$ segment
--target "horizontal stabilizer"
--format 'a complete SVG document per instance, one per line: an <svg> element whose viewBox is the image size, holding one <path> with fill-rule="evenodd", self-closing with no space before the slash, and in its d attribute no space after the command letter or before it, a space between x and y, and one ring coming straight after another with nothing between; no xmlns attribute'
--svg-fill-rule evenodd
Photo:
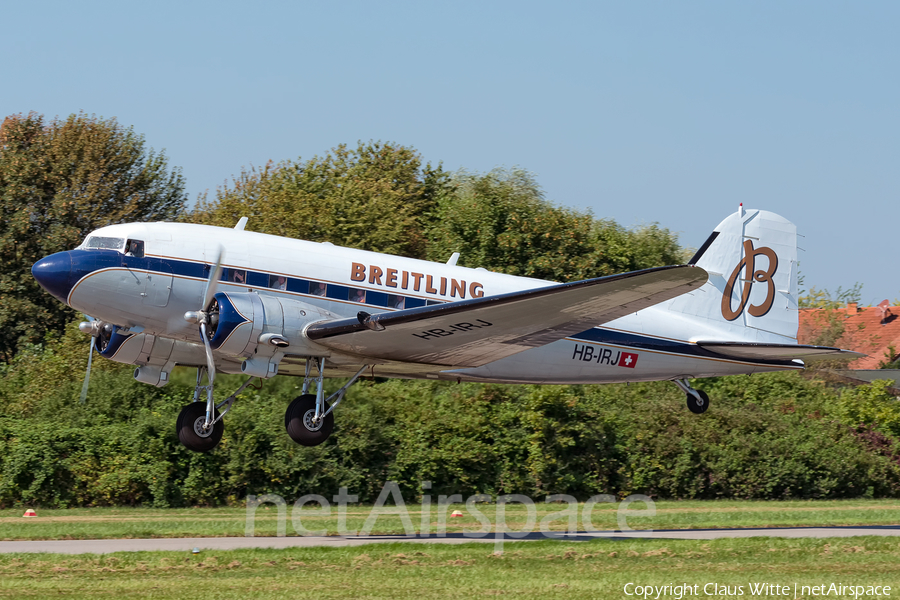
<svg viewBox="0 0 900 600"><path fill-rule="evenodd" d="M371 315L361 312L357 318L316 323L306 328L306 335L318 343L336 350L369 358L461 367L476 367L575 334L698 288L707 281L708 275L702 268L691 266L663 267L473 299Z"/></svg>
<svg viewBox="0 0 900 600"><path fill-rule="evenodd" d="M785 361L798 359L808 362L818 360L829 360L840 359L853 360L866 356L865 354L833 347L805 345L732 342L711 342L701 341L696 344L702 348L730 358L770 361Z"/></svg>

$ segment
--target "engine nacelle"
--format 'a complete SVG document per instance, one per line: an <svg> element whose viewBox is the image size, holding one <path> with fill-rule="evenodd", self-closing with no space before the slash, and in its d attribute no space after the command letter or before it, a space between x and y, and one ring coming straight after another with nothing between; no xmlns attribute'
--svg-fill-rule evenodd
<svg viewBox="0 0 900 600"><path fill-rule="evenodd" d="M159 387L166 385L169 380L169 375L175 364L205 364L205 350L198 344L168 338L164 338L141 332L136 332L104 322L95 322L87 324L97 331L96 346L101 356L116 362L139 365L133 374L136 380Z"/></svg>
<svg viewBox="0 0 900 600"><path fill-rule="evenodd" d="M306 338L302 330L311 322L338 317L328 311L305 302L250 292L218 292L207 312L210 316L209 331L211 347L219 353L248 359L242 364L242 372L248 375L266 378L276 375L278 362L286 353L309 356L322 355L323 349Z"/></svg>

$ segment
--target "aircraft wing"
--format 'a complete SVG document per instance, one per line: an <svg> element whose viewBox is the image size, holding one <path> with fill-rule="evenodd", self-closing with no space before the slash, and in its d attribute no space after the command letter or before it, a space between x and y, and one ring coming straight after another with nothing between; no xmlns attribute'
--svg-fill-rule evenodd
<svg viewBox="0 0 900 600"><path fill-rule="evenodd" d="M695 266L673 266L657 268L474 299L371 315L362 311L356 318L314 323L306 329L307 336L318 343L336 350L371 358L461 367L476 367L534 347L538 347L669 299L702 286L708 279L707 271Z"/></svg>
<svg viewBox="0 0 900 600"><path fill-rule="evenodd" d="M732 358L758 360L793 360L798 359L806 361L843 359L852 360L866 356L858 352L832 347L805 345L753 343L731 342L716 342L698 341L697 345L712 352Z"/></svg>

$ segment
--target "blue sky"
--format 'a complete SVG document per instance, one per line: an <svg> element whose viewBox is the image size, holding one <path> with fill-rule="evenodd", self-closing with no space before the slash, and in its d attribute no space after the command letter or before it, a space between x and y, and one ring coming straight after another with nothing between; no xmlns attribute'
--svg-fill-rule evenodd
<svg viewBox="0 0 900 600"><path fill-rule="evenodd" d="M681 244L698 247L718 222L739 205L776 211L796 223L801 234L801 270L807 285L833 290L862 282L864 302L900 298L900 272L896 260L900 191L900 6L895 2L558 2L271 2L161 2L25 2L5 5L0 43L0 111L3 115L34 110L50 117L80 111L115 118L145 135L150 147L165 149L171 164L181 166L192 198L221 184L245 166L322 154L337 144L373 139L415 146L427 160L474 171L517 165L533 172L551 201L614 219L627 226L656 222L678 233Z"/></svg>

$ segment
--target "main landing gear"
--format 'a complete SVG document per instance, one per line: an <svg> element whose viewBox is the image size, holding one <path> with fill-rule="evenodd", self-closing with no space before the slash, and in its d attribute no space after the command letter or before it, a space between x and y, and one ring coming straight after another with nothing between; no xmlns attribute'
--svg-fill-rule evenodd
<svg viewBox="0 0 900 600"><path fill-rule="evenodd" d="M176 431L180 442L188 449L198 452L207 452L213 449L220 441L224 432L224 425L223 418L231 409L237 396L249 386L254 378L250 378L236 391L224 401L216 405L213 399L213 384L207 380L207 385L202 385L203 376L206 371L206 367L198 367L197 378L193 401L182 409L176 423ZM200 401L201 392L205 392L207 397L205 402Z"/></svg>
<svg viewBox="0 0 900 600"><path fill-rule="evenodd" d="M301 394L290 403L285 414L285 429L293 441L304 446L316 446L327 440L334 428L334 410L342 400L346 392L359 378L369 366L365 365L340 389L325 399L323 387L325 358L308 358ZM177 419L176 429L179 440L186 448L198 452L208 452L217 446L224 433L223 417L230 411L238 394L245 390L255 378L251 377L223 402L215 404L213 397L214 386L208 379L204 386L203 379L207 368L199 366L193 401L183 408ZM310 384L315 382L315 394L309 393ZM316 366L316 375L311 377L312 365ZM200 400L204 392L207 401Z"/></svg>
<svg viewBox="0 0 900 600"><path fill-rule="evenodd" d="M701 414L707 410L710 402L709 397L704 391L695 389L689 385L686 379L677 379L672 380L686 395L688 408L692 413Z"/></svg>
<svg viewBox="0 0 900 600"><path fill-rule="evenodd" d="M341 401L349 387L355 383L369 365L364 365L349 381L336 392L325 399L323 385L325 358L307 358L306 371L300 396L294 399L287 408L285 415L285 429L293 441L303 446L316 446L327 440L334 428L334 420L333 411ZM313 381L316 386L316 394L310 394L308 388ZM315 378L311 378L312 364L315 364L317 373Z"/></svg>

